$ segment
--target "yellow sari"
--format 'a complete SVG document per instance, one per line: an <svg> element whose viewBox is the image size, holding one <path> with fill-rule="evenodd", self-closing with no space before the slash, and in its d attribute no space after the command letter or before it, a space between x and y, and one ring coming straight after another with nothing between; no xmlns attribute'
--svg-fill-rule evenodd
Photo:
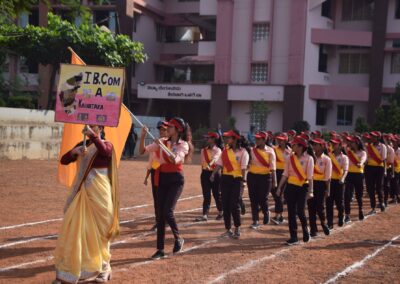
<svg viewBox="0 0 400 284"><path fill-rule="evenodd" d="M87 279L98 275L99 273L111 271L110 262L110 242L119 232L119 205L116 164L115 155L114 150L111 164L108 169L90 169L97 152L96 146L93 144L88 147L88 151L86 155L78 159L78 166L79 172L72 188L72 192L67 202L65 210L65 214L62 226L58 239L55 254L56 277L60 280L72 283L76 283L80 279Z"/></svg>

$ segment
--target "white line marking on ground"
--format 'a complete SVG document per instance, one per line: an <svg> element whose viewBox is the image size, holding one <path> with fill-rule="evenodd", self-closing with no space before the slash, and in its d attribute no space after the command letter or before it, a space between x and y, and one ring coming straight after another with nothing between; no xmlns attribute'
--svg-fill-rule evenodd
<svg viewBox="0 0 400 284"><path fill-rule="evenodd" d="M7 267L5 268L0 268L0 272L3 272L19 268L23 267L40 263L46 262L54 258L53 256L46 258L30 262Z"/></svg>
<svg viewBox="0 0 400 284"><path fill-rule="evenodd" d="M217 283L222 281L228 276L232 274L234 274L247 270L263 262L274 258L293 249L293 248L298 247L298 245L296 246L292 246L292 247L280 250L275 253L256 259L253 259L226 272L219 275L215 278L207 282L207 283L211 284L212 283ZM331 235L341 231L346 230L350 228L355 224L361 223L359 222L352 222L348 224L347 224L343 227L339 227L332 231L331 230ZM316 242L326 239L324 238L320 238L316 239L311 239L311 242ZM366 219L373 216L377 216L377 214L373 214L375 215L370 215L366 216L364 220L360 222L365 222ZM302 242L299 246L304 245Z"/></svg>
<svg viewBox="0 0 400 284"><path fill-rule="evenodd" d="M50 235L43 237L30 238L30 239L18 241L10 243L5 243L7 244L0 245L0 249L9 247L14 246L21 244L24 244L36 241L44 240L49 239L55 238L59 235L55 234L54 235Z"/></svg>
<svg viewBox="0 0 400 284"><path fill-rule="evenodd" d="M0 227L0 230L3 230L14 229L22 227L38 225L48 223L60 221L64 220L61 218L57 218L55 219L50 219L41 221L26 223L14 225ZM138 205L130 207L120 208L122 209L119 210L124 211L141 208L152 206L154 205L152 204L145 204L143 205ZM202 197L202 195L195 195L197 196L192 196L184 198L179 199L178 202L194 199Z"/></svg>
<svg viewBox="0 0 400 284"><path fill-rule="evenodd" d="M350 274L356 270L364 266L367 261L373 258L381 252L387 248L392 245L393 242L400 238L400 234L399 236L394 237L388 242L385 245L381 246L371 254L370 254L365 257L360 261L356 262L350 266L349 266L342 271L338 273L333 277L326 281L325 284L334 283L341 278L343 278Z"/></svg>

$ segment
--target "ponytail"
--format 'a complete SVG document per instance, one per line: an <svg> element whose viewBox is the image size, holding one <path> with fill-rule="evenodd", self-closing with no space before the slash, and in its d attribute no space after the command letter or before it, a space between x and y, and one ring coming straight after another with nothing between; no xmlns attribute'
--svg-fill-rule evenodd
<svg viewBox="0 0 400 284"><path fill-rule="evenodd" d="M190 125L187 123L185 123L184 127L184 131L180 133L179 138L187 142L189 146L189 150L187 155L185 157L185 163L191 163L194 151L194 146L192 142L192 133Z"/></svg>

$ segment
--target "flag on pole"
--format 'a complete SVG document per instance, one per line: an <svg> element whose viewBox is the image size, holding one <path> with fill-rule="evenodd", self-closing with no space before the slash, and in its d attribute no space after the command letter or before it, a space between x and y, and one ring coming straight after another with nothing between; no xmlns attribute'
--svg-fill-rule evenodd
<svg viewBox="0 0 400 284"><path fill-rule="evenodd" d="M117 166L119 166L120 161L125 144L127 138L132 124L132 119L129 110L122 104L118 127L105 127L105 133L106 139L112 143L114 148L117 160ZM78 124L73 124L65 123L62 138L60 149L59 159L84 139L82 132L84 125ZM72 186L77 170L76 162L68 165L62 165L59 162L58 167L58 181L62 184L68 187ZM80 65L86 65L84 61L69 47L71 54L71 64Z"/></svg>

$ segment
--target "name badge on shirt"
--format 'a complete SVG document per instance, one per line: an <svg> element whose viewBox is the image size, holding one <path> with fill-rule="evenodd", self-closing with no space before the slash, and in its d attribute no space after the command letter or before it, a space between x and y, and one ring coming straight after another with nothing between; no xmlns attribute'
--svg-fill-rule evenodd
<svg viewBox="0 0 400 284"><path fill-rule="evenodd" d="M300 163L303 167L304 164L304 161L300 161Z"/></svg>
<svg viewBox="0 0 400 284"><path fill-rule="evenodd" d="M321 160L319 163L319 166L323 166L323 162Z"/></svg>

